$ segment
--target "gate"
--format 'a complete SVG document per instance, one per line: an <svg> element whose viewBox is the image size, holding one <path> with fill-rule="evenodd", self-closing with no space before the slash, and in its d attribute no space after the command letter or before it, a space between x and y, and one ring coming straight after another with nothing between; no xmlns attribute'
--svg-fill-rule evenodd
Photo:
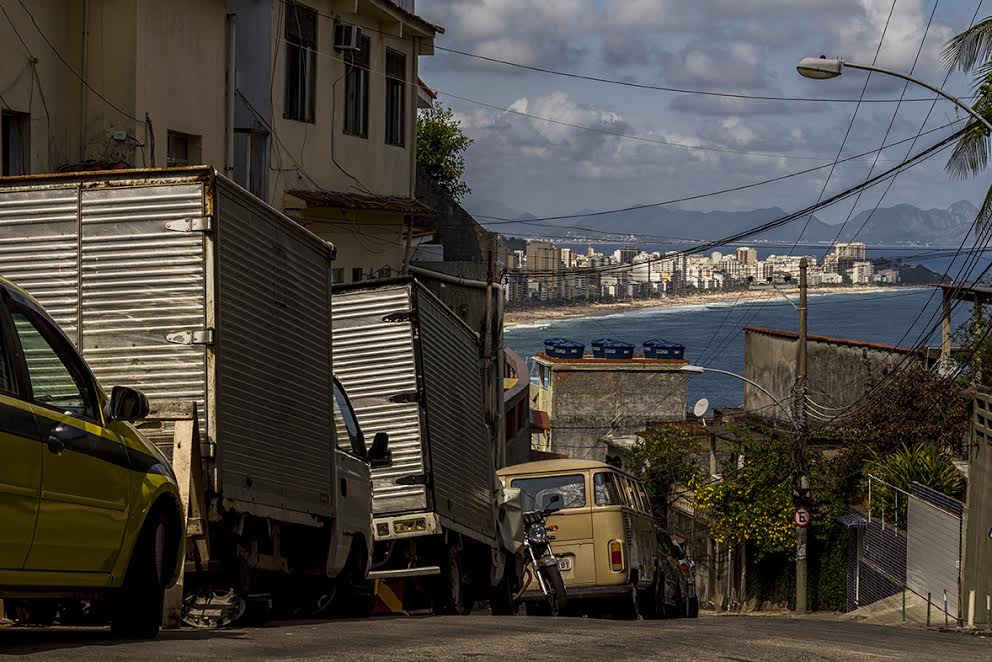
<svg viewBox="0 0 992 662"><path fill-rule="evenodd" d="M914 482L908 503L907 546L907 570L906 587L924 598L930 596L931 602L943 609L946 595L947 614L951 619L960 620L962 613L959 595L963 504L958 501Z"/></svg>

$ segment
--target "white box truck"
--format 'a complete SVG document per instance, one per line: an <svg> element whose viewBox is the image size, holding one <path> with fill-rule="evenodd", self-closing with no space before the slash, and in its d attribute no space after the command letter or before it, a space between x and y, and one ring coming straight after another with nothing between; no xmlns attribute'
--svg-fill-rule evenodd
<svg viewBox="0 0 992 662"><path fill-rule="evenodd" d="M476 600L495 598L508 605L504 568L514 555L500 542L500 489L496 473L496 432L487 423L482 351L478 336L447 306L415 278L401 278L335 286L333 311L335 372L350 394L361 426L389 433L392 466L373 470L373 525L375 542L371 578L414 580L429 592L436 613L467 613Z"/></svg>
<svg viewBox="0 0 992 662"><path fill-rule="evenodd" d="M347 417L347 398L337 390L332 370L331 331L331 263L335 248L211 169L196 167L29 176L0 179L0 273L33 293L69 335L101 381L137 387L152 400L194 400L198 406L206 480L210 558L198 558L192 545L187 546L186 592L204 594L214 615L197 624L213 624L243 612L247 596L258 595L265 606L284 599L291 606L332 594L335 580L346 576L350 586L366 578L372 548L370 462L359 431L334 424ZM172 429L148 430L168 451ZM385 461L381 442L373 461Z"/></svg>

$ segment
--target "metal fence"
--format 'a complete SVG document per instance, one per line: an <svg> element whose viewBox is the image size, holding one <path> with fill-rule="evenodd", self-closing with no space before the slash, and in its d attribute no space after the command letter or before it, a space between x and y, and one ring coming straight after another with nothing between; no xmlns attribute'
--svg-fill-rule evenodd
<svg viewBox="0 0 992 662"><path fill-rule="evenodd" d="M962 545L962 519L964 503L914 482L911 491L903 490L876 477L868 475L868 518L858 516L845 519L853 531L851 549L853 556L849 564L848 607L854 609L903 593L903 606L906 592L914 593L927 601L927 619L933 618L960 624L962 613L959 591Z"/></svg>

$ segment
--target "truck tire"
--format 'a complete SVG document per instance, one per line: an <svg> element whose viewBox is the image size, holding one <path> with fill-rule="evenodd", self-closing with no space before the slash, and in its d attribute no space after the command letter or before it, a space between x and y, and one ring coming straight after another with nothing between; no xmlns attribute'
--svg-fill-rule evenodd
<svg viewBox="0 0 992 662"><path fill-rule="evenodd" d="M111 631L114 636L137 639L149 639L158 636L162 621L164 594L164 564L166 545L166 526L160 514L153 513L145 526L132 554L121 592L114 597L111 609Z"/></svg>
<svg viewBox="0 0 992 662"><path fill-rule="evenodd" d="M461 550L453 545L448 547L447 566L435 583L435 589L432 596L433 610L436 615L467 615L471 613L472 602L467 589L463 566L463 556Z"/></svg>

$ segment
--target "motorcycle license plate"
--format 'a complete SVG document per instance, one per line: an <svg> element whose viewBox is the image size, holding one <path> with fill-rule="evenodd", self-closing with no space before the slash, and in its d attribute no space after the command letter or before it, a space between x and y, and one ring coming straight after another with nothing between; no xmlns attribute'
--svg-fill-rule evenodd
<svg viewBox="0 0 992 662"><path fill-rule="evenodd" d="M559 570L564 572L565 571L571 571L573 566L572 565L572 559L567 557L563 557L558 559Z"/></svg>

